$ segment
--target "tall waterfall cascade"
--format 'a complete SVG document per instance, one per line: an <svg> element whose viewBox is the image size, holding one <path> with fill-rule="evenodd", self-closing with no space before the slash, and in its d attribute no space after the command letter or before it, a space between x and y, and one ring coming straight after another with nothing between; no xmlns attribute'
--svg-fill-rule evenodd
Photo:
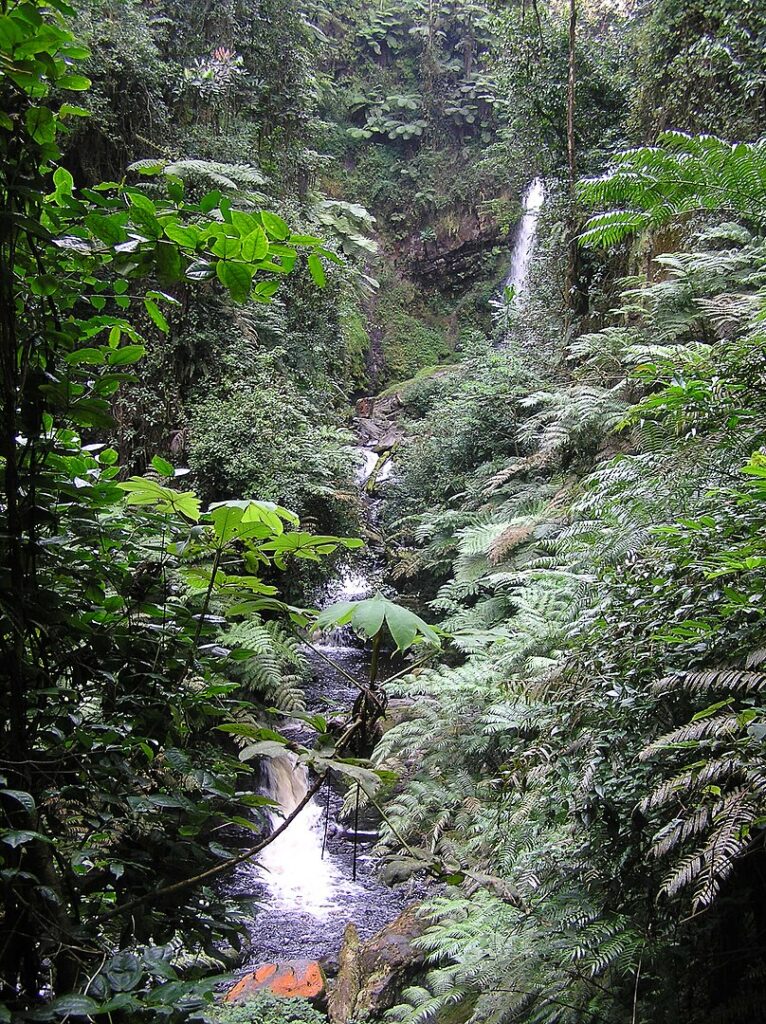
<svg viewBox="0 0 766 1024"><path fill-rule="evenodd" d="M515 243L512 252L509 272L503 283L503 290L513 288L514 305L521 306L528 293L530 263L534 251L539 217L545 198L545 186L542 178L536 177L529 185L524 195L522 217Z"/></svg>

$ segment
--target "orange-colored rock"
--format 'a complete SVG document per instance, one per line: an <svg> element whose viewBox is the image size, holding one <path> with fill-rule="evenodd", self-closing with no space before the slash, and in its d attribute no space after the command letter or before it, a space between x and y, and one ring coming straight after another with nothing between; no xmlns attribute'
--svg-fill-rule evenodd
<svg viewBox="0 0 766 1024"><path fill-rule="evenodd" d="M250 973L246 975L225 994L224 1001L230 1003L247 1001L262 993L266 993L277 997L292 998L299 997L316 1000L325 995L326 980L321 967L317 961L298 960L260 964Z"/></svg>

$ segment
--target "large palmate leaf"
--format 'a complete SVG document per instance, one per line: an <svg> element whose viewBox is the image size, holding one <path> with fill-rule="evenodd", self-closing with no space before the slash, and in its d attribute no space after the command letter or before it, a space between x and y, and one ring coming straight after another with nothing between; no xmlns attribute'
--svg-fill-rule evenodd
<svg viewBox="0 0 766 1024"><path fill-rule="evenodd" d="M360 601L346 601L335 603L320 613L316 621L316 627L322 630L350 624L357 634L367 639L378 636L385 623L399 651L404 652L418 642L424 642L434 647L441 647L440 634L415 613L378 593L371 598Z"/></svg>

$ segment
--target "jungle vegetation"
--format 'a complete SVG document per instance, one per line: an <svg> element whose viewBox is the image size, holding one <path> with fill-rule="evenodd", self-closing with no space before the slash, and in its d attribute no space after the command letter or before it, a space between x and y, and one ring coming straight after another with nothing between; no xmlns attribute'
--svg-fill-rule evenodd
<svg viewBox="0 0 766 1024"><path fill-rule="evenodd" d="M301 750L317 789L330 770L385 808L378 853L399 871L436 877L422 910L426 966L386 1018L407 1024L701 1024L758 1020L766 993L764 515L766 496L766 91L763 5L722 0L225 0L2 0L0 37L0 1021L317 1021L315 1008L215 1009L217 979L238 959L252 907L227 896L216 881L262 846L267 799L250 782L261 758L285 745L275 711L307 717L318 744ZM341 622L378 646L385 635L412 668L388 688L409 707L365 760L350 756L364 722L350 713L341 732L305 712L303 639L315 628ZM317 590L366 538L353 472L352 400L384 390L398 397L403 438L378 521L398 602L377 599L315 615ZM541 175L547 190L525 304L502 288L525 185Z"/></svg>

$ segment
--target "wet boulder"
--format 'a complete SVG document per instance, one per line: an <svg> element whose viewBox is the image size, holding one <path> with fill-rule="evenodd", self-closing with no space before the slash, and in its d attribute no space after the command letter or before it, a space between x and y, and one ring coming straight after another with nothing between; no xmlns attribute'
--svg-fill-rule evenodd
<svg viewBox="0 0 766 1024"><path fill-rule="evenodd" d="M363 1019L369 1015L378 1015L396 1004L401 990L408 985L423 962L423 955L414 944L414 940L423 933L424 925L417 915L418 905L412 905L369 940L361 944L354 924L347 925L339 960L339 972L328 996L328 1012L332 1024L346 1024L353 1019Z"/></svg>
<svg viewBox="0 0 766 1024"><path fill-rule="evenodd" d="M321 1004L326 994L326 979L319 962L307 960L295 960L259 964L253 971L247 974L224 995L224 1003L243 1003L264 993L275 997L292 998L302 997Z"/></svg>

